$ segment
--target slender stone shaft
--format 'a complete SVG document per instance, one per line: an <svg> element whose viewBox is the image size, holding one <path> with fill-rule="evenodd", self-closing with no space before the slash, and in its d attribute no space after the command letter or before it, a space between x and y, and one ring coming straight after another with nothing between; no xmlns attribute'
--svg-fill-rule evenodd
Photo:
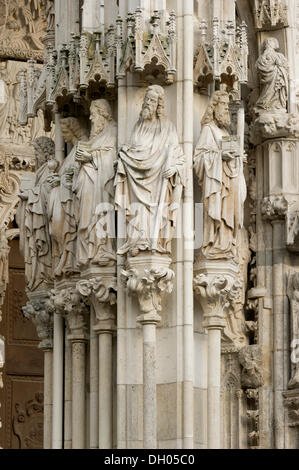
<svg viewBox="0 0 299 470"><path fill-rule="evenodd" d="M44 449L52 449L52 418L53 396L53 350L45 350L44 353Z"/></svg>
<svg viewBox="0 0 299 470"><path fill-rule="evenodd" d="M112 331L99 331L99 449L112 449L113 445L113 431L112 427L113 423L113 373L112 366L113 368L112 355Z"/></svg>
<svg viewBox="0 0 299 470"><path fill-rule="evenodd" d="M220 420L221 414L220 390L221 382L220 368L221 364L221 329L215 328L209 328L208 333L208 449L221 449L221 424Z"/></svg>
<svg viewBox="0 0 299 470"><path fill-rule="evenodd" d="M153 449L157 448L157 409L156 386L156 323L149 323L145 322L143 325L143 435L143 445L145 449Z"/></svg>
<svg viewBox="0 0 299 470"><path fill-rule="evenodd" d="M85 357L86 353L85 350L86 346L84 340L79 341L75 339L72 343L72 420L72 449L85 449L85 374L85 366L86 368Z"/></svg>
<svg viewBox="0 0 299 470"><path fill-rule="evenodd" d="M63 340L64 336L63 331L63 319L59 314L54 314L54 340L53 363L53 411L52 444L53 449L61 449L63 437L62 435L63 427Z"/></svg>

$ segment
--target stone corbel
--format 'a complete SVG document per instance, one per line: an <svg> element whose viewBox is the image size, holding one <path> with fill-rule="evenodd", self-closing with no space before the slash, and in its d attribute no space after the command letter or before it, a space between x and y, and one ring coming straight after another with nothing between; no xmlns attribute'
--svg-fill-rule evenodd
<svg viewBox="0 0 299 470"><path fill-rule="evenodd" d="M242 348L239 353L239 360L242 367L241 380L241 384L243 389L257 389L262 386L264 383L262 366L263 358L263 353L261 347L257 345L249 345Z"/></svg>
<svg viewBox="0 0 299 470"><path fill-rule="evenodd" d="M80 295L90 301L94 309L97 323L93 329L97 332L105 331L110 332L115 330L115 315L114 308L116 303L117 281L115 277L97 277L87 280L81 280L77 282L76 288Z"/></svg>
<svg viewBox="0 0 299 470"><path fill-rule="evenodd" d="M168 267L162 265L160 266L145 268L140 266L136 267L131 267L130 269L122 271L122 276L127 286L129 293L137 296L140 308L142 314L136 319L142 323L147 322L158 324L161 320L159 313L162 309L162 299L164 294L172 292L173 286L174 272Z"/></svg>
<svg viewBox="0 0 299 470"><path fill-rule="evenodd" d="M38 337L41 341L38 347L43 350L49 350L53 349L53 318L55 306L48 291L41 291L33 293L27 293L30 299L28 303L22 309L24 316L28 319L32 320L36 328Z"/></svg>
<svg viewBox="0 0 299 470"><path fill-rule="evenodd" d="M87 321L89 310L83 298L74 287L67 287L60 290L54 290L52 298L56 313L62 315L66 320L69 333L68 340L77 342L81 341L85 342L87 339L86 333L87 329Z"/></svg>

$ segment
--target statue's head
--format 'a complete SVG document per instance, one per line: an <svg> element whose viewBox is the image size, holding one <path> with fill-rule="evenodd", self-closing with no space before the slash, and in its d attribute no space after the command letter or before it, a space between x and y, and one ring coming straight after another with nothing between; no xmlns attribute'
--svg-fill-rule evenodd
<svg viewBox="0 0 299 470"><path fill-rule="evenodd" d="M161 86L157 85L153 85L148 87L146 93L143 104L140 116L141 120L151 120L155 118L161 118L165 116L165 101L164 90Z"/></svg>
<svg viewBox="0 0 299 470"><path fill-rule="evenodd" d="M44 136L43 136L36 138L33 144L35 152L35 154L37 162L37 168L41 167L41 166L49 160L54 159L55 155L55 146L54 142L51 138Z"/></svg>
<svg viewBox="0 0 299 470"><path fill-rule="evenodd" d="M279 49L279 43L277 39L273 37L271 37L266 39L265 39L262 44L262 53L266 51L264 50L271 49L272 49L276 51Z"/></svg>
<svg viewBox="0 0 299 470"><path fill-rule="evenodd" d="M229 111L229 96L227 92L223 91L215 91L212 96L209 104L205 114L202 120L202 126L214 122L221 128L230 128L231 122Z"/></svg>
<svg viewBox="0 0 299 470"><path fill-rule="evenodd" d="M87 133L85 128L81 125L78 119L74 117L66 117L68 118L61 119L60 124L61 122L61 129L63 137L65 141L65 142L72 143L74 146L79 140L83 140L86 136Z"/></svg>
<svg viewBox="0 0 299 470"><path fill-rule="evenodd" d="M99 99L92 101L90 108L91 133L90 138L97 136L102 133L106 126L108 122L112 121L112 113L110 105L107 100L103 99Z"/></svg>

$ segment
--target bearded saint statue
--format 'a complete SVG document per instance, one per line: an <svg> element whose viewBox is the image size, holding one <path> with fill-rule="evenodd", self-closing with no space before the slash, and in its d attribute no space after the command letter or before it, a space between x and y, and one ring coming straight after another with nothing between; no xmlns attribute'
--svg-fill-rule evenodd
<svg viewBox="0 0 299 470"><path fill-rule="evenodd" d="M255 64L260 78L261 88L261 92L255 107L256 113L262 109L271 112L279 110L287 110L288 88L288 64L287 60L283 54L278 52L279 46L278 40L275 38L269 38L264 40L262 47L262 53Z"/></svg>
<svg viewBox="0 0 299 470"><path fill-rule="evenodd" d="M77 146L75 160L81 165L77 180L74 186L75 198L75 218L78 229L77 236L76 252L78 265L87 267L89 263L94 265L105 266L114 264L116 260L115 247L115 235L112 225L114 221L114 201L113 186L107 184L115 177L114 163L116 159L116 150L117 128L116 124L112 117L112 113L109 103L104 99L93 100L90 109L91 132L88 142L80 141Z"/></svg>
<svg viewBox="0 0 299 470"><path fill-rule="evenodd" d="M185 158L179 143L177 132L173 123L165 116L164 107L164 89L160 86L154 85L147 88L145 98L139 118L133 130L129 145L124 145L120 150L116 177L115 182L116 192L115 199L117 208L125 210L126 216L126 242L119 250L119 255L129 252L131 256L136 256L139 252L148 250L163 253L169 253L175 224L176 212L179 207L184 183L185 165Z"/></svg>
<svg viewBox="0 0 299 470"><path fill-rule="evenodd" d="M87 130L82 126L77 118L69 117L61 120L61 129L64 141L73 145L72 149L62 163L58 173L49 176L48 181L52 189L49 198L48 209L49 227L52 243L52 251L54 270L54 275L57 277L64 275L68 276L79 271L77 266L76 255L77 226L74 216L73 189L81 166L75 160L78 140L87 141Z"/></svg>
<svg viewBox="0 0 299 470"><path fill-rule="evenodd" d="M202 254L206 259L237 259L236 243L238 231L243 227L244 207L246 196L246 185L243 170L243 157L238 149L239 145L237 143L230 148L230 142L232 138L229 131L230 126L229 97L225 91L216 91L212 96L211 101L203 118L200 138L195 151L194 162L194 168L201 186L204 209L204 220Z"/></svg>
<svg viewBox="0 0 299 470"><path fill-rule="evenodd" d="M19 195L20 201L17 211L17 220L20 230L20 250L24 257L25 263L25 275L27 283L27 287L32 291L44 282L49 282L53 279L52 266L52 255L47 213L48 207L48 200L50 189L47 179L52 172L56 170L59 164L54 158L55 154L55 146L53 141L47 137L39 137L34 141L34 146L36 157L36 172L31 187L22 189L22 187Z"/></svg>

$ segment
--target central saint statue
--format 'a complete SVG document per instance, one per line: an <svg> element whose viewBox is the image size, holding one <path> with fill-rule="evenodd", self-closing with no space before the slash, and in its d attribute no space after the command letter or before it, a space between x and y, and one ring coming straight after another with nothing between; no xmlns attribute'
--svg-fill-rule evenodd
<svg viewBox="0 0 299 470"><path fill-rule="evenodd" d="M246 184L243 171L243 161L244 155L240 154L239 142L234 140L230 133L229 95L223 91L216 91L212 96L211 101L203 118L200 137L195 151L194 162L194 167L202 189L204 212L203 240L202 253L205 259L237 259L237 237L239 230L243 228L244 204L246 197Z"/></svg>
<svg viewBox="0 0 299 470"><path fill-rule="evenodd" d="M185 159L183 152L180 146L176 129L173 123L165 116L164 105L164 90L160 85L148 86L139 119L134 127L129 145L125 145L120 149L116 176L115 180L116 192L115 199L117 208L125 210L126 216L126 242L119 250L119 255L128 253L132 256L138 255L139 251L156 251L162 253L169 253L175 224L176 212L180 203L184 181Z"/></svg>

